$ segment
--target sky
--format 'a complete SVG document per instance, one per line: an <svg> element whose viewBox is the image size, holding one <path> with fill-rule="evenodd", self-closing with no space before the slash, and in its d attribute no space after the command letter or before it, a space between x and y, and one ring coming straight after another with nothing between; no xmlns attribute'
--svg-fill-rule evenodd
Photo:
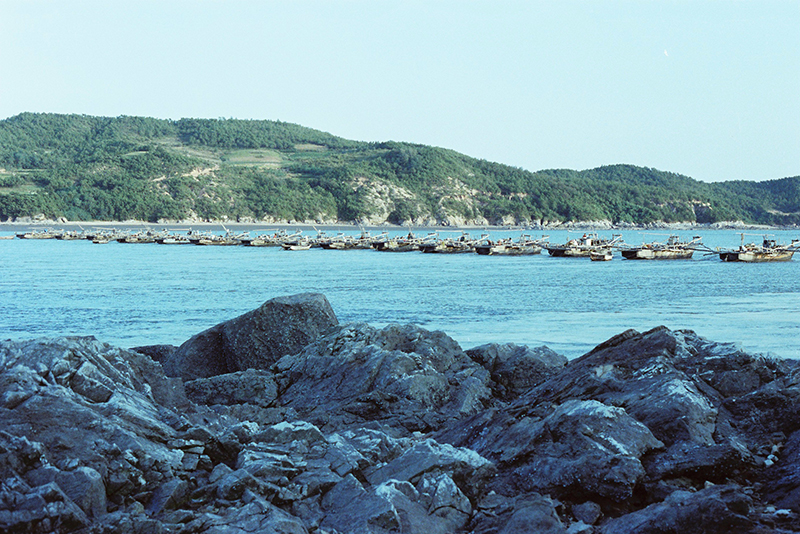
<svg viewBox="0 0 800 534"><path fill-rule="evenodd" d="M0 120L27 111L111 116L130 115L174 119L186 117L282 120L362 141L404 141L448 148L472 156L534 171L554 168L585 169L622 162L677 173L702 181L763 180L800 175L800 0L571 1L391 0L138 0L133 2L58 0L0 0Z"/></svg>

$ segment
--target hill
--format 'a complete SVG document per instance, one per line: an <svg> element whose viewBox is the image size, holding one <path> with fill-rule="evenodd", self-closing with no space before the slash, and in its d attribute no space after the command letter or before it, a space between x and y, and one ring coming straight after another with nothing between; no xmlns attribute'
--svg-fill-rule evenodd
<svg viewBox="0 0 800 534"><path fill-rule="evenodd" d="M682 175L629 165L612 165L584 171L560 169L534 172L481 160L441 148L402 142L369 143L347 140L331 134L285 122L226 119L182 119L177 121L125 116L115 117L25 113L0 121L0 220L42 214L49 218L65 217L70 220L242 220L441 224L494 224L607 220L616 223L689 222L708 223L737 220L755 224L800 224L800 176L763 182L702 183Z"/></svg>

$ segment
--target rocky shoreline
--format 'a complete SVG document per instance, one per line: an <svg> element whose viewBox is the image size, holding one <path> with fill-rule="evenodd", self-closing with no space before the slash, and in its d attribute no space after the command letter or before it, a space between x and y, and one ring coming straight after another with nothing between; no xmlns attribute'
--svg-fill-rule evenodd
<svg viewBox="0 0 800 534"><path fill-rule="evenodd" d="M195 335L181 346L113 347L88 336L0 343L0 532L156 533L500 533L607 534L800 532L800 363L745 353L732 345L661 327L645 332L625 331L572 362L545 347L493 344L465 351L445 334L410 325L340 324L323 294L305 294L273 299L255 310Z"/></svg>

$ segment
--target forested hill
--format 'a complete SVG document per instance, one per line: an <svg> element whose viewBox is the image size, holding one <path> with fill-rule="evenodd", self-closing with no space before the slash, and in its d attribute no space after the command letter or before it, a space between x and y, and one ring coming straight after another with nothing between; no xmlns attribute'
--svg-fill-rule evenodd
<svg viewBox="0 0 800 534"><path fill-rule="evenodd" d="M744 221L759 224L800 224L800 176L763 182L703 183L677 174L627 165L613 165L585 171L563 170L531 171L472 158L447 149L400 142L371 143L352 141L290 123L226 119L183 119L176 121L124 116L113 118L73 115L23 113L0 122L0 221L36 215L73 220L230 220L305 221L418 224L493 224L605 220L620 223Z"/></svg>

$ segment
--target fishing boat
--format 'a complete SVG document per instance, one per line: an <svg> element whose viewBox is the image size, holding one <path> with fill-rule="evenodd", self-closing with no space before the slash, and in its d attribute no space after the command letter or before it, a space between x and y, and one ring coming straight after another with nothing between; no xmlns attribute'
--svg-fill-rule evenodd
<svg viewBox="0 0 800 534"><path fill-rule="evenodd" d="M259 234L255 237L248 241L244 239L243 244L248 246L261 247L279 247L284 243L297 240L302 235L302 230L299 230L291 234L287 233L285 229L280 229L271 234Z"/></svg>
<svg viewBox="0 0 800 534"><path fill-rule="evenodd" d="M59 232L55 232L48 229L43 230L34 230L30 232L25 232L17 234L17 237L23 239L55 239L59 234Z"/></svg>
<svg viewBox="0 0 800 534"><path fill-rule="evenodd" d="M67 230L69 231L64 231L57 235L55 239L62 240L82 240L86 239L85 232L81 231L73 230Z"/></svg>
<svg viewBox="0 0 800 534"><path fill-rule="evenodd" d="M484 255L531 255L540 254L544 245L547 242L548 236L544 236L540 239L533 239L528 235L522 235L518 241L514 242L509 238L495 241L484 239L474 247L477 254Z"/></svg>
<svg viewBox="0 0 800 534"><path fill-rule="evenodd" d="M178 245L193 244L188 235L174 234L169 234L167 235L156 239L156 243L160 244L169 245Z"/></svg>
<svg viewBox="0 0 800 534"><path fill-rule="evenodd" d="M195 244L207 246L229 246L240 245L246 234L236 234L229 230L226 230L226 234L222 235L211 234L200 238Z"/></svg>
<svg viewBox="0 0 800 534"><path fill-rule="evenodd" d="M729 262L745 262L749 263L772 262L782 262L791 260L795 251L800 247L800 240L793 240L790 245L780 245L774 239L770 239L769 236L764 236L761 246L754 243L744 244L744 234L742 234L742 243L737 249L729 250L719 250L718 253L722 261Z"/></svg>
<svg viewBox="0 0 800 534"><path fill-rule="evenodd" d="M158 233L154 232L148 230L148 231L137 232L135 233L129 234L117 240L118 242L125 243L136 243L140 244L145 243L155 243L159 239L163 238L163 234Z"/></svg>
<svg viewBox="0 0 800 534"><path fill-rule="evenodd" d="M604 249L596 249L590 252L590 261L611 261L613 258L613 250L610 248L606 248Z"/></svg>
<svg viewBox="0 0 800 534"><path fill-rule="evenodd" d="M585 233L581 238L569 240L567 243L556 245L549 245L545 247L550 255L554 257L589 257L592 251L598 249L610 248L620 241L622 236L618 234L613 235L611 239L601 238L595 233Z"/></svg>
<svg viewBox="0 0 800 534"><path fill-rule="evenodd" d="M407 252L419 250L419 246L422 240L414 236L412 232L411 232L405 237L401 237L391 238L384 241L378 241L373 244L373 248L378 251L395 252Z"/></svg>
<svg viewBox="0 0 800 534"><path fill-rule="evenodd" d="M284 250L298 251L301 250L309 250L313 246L313 242L309 238L305 237L300 239L283 243L281 245Z"/></svg>
<svg viewBox="0 0 800 534"><path fill-rule="evenodd" d="M680 237L676 235L670 235L666 243L656 242L649 243L634 247L619 247L623 259L641 260L691 259L697 246L701 245L702 240L700 236L694 236L691 241L681 241Z"/></svg>
<svg viewBox="0 0 800 534"><path fill-rule="evenodd" d="M93 244L107 244L112 241L116 240L116 234L111 232L99 232L94 234L91 240Z"/></svg>
<svg viewBox="0 0 800 534"><path fill-rule="evenodd" d="M460 253L474 253L476 245L480 240L473 239L466 232L457 238L449 238L441 239L435 238L423 241L419 246L420 250L424 253L457 254Z"/></svg>

